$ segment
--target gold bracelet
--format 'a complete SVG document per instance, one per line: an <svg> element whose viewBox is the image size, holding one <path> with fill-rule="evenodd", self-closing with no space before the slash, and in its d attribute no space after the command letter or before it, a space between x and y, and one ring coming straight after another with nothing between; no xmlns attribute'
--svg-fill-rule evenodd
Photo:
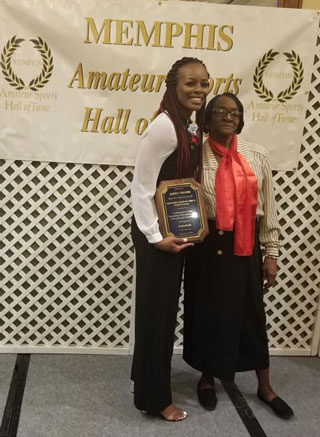
<svg viewBox="0 0 320 437"><path fill-rule="evenodd" d="M265 258L268 258L276 260L279 258L277 256L269 255L265 255Z"/></svg>

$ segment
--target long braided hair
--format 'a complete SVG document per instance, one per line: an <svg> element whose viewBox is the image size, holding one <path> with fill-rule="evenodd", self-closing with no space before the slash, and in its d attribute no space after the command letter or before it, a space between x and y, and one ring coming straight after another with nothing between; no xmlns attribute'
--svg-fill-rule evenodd
<svg viewBox="0 0 320 437"><path fill-rule="evenodd" d="M197 58L189 57L183 57L183 58L175 62L167 74L166 83L167 88L164 95L159 108L158 114L165 111L168 113L174 125L177 137L178 146L177 149L178 156L176 178L184 177L192 175L189 144L186 127L180 114L176 90L178 71L184 66L190 64L201 64L207 71L205 64ZM199 130L200 153L201 153L202 147L203 132L205 121L205 102L200 110L196 112L196 123L198 124Z"/></svg>

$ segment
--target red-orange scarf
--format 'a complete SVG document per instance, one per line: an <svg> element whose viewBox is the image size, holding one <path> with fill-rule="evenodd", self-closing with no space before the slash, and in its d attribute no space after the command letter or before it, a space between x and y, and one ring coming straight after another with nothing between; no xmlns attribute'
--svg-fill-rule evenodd
<svg viewBox="0 0 320 437"><path fill-rule="evenodd" d="M212 151L222 157L219 162L215 183L216 207L216 225L217 229L228 231L234 230L234 254L240 256L251 256L253 251L257 202L257 180L255 175L243 156L237 152L237 138L234 134L230 149L226 148L209 137L209 144Z"/></svg>

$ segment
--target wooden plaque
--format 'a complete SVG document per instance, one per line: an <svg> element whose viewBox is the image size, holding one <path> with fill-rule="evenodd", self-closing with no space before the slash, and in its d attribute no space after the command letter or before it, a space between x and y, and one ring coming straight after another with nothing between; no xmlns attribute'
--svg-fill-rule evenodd
<svg viewBox="0 0 320 437"><path fill-rule="evenodd" d="M159 221L160 230L163 237L170 236L183 239L186 238L191 242L201 242L209 232L208 229L207 215L203 198L203 193L201 185L192 178L185 178L181 179L165 180L160 183L156 191L155 200Z"/></svg>

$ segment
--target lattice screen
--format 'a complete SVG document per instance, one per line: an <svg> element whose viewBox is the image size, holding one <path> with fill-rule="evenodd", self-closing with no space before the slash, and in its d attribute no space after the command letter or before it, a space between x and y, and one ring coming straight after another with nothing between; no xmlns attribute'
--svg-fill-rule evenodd
<svg viewBox="0 0 320 437"><path fill-rule="evenodd" d="M309 102L306 114L303 141L301 148L299 164L297 172L275 173L274 177L276 189L276 196L283 239L283 246L277 287L270 293L266 295L266 305L268 320L269 346L280 351L284 349L296 353L309 352L315 355L318 348L320 333L320 307L319 303L320 287L320 222L319 218L320 210L320 147L319 143L320 129L320 104L319 100L320 84L320 61L318 49L315 59L312 80L312 90L309 94ZM320 37L316 47L320 47Z"/></svg>
<svg viewBox="0 0 320 437"><path fill-rule="evenodd" d="M49 352L118 353L129 352L132 339L133 250L130 235L131 208L130 203L130 185L132 178L132 168L107 166L11 161L1 161L1 226L2 282L0 300L0 352ZM320 167L319 124L320 59L316 58L299 167L298 172L274 173L278 206L284 243L280 264L281 268L277 286L265 296L271 353L307 355L318 351L320 323L319 300L319 236L320 232L319 213L319 179ZM176 347L182 345L182 308L180 304L177 330Z"/></svg>
<svg viewBox="0 0 320 437"><path fill-rule="evenodd" d="M119 348L128 347L129 341L133 260L133 251L130 236L130 185L132 177L132 169L121 167L10 161L2 162L2 173L3 217L2 240L4 247L4 284L1 299L1 345L26 346L96 347Z"/></svg>

